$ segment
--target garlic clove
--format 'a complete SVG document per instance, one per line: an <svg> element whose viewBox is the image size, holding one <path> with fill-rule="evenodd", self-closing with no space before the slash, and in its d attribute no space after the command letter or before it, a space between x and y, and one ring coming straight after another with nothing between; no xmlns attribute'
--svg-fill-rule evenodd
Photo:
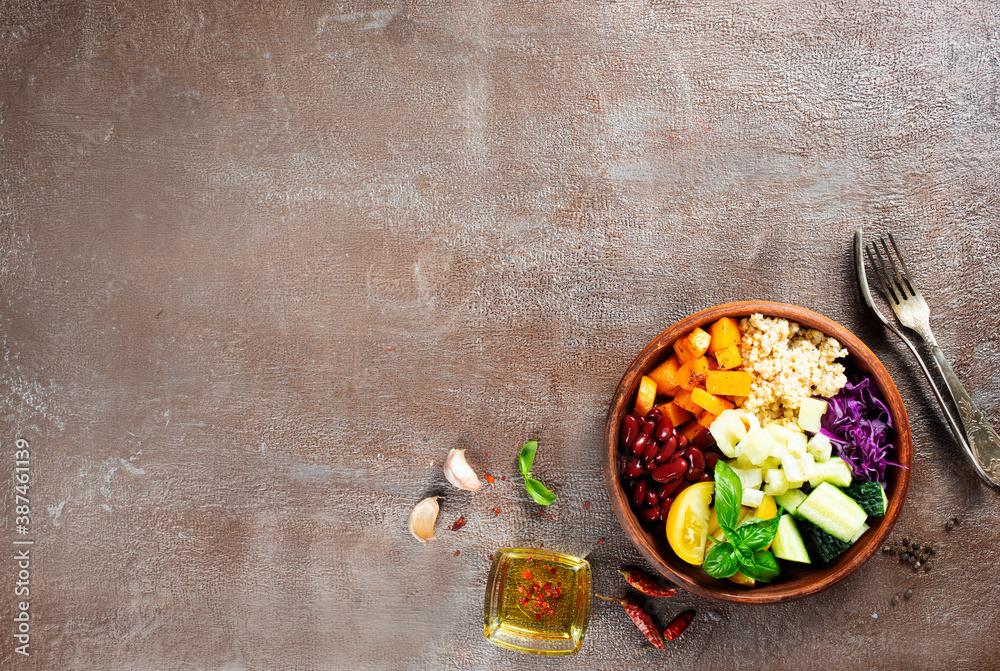
<svg viewBox="0 0 1000 671"><path fill-rule="evenodd" d="M437 500L442 497L434 496L425 499L418 503L411 512L408 521L409 529L413 536L422 543L434 539L434 526L440 510Z"/></svg>
<svg viewBox="0 0 1000 671"><path fill-rule="evenodd" d="M445 461L443 469L446 479L452 484L460 489L471 491L478 491L481 485L478 477L465 458L465 451L454 447L450 451Z"/></svg>

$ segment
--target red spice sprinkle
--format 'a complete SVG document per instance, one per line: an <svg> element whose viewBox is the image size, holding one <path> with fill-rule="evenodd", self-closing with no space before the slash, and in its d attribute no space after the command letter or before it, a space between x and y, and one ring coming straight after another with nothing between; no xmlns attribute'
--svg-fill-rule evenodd
<svg viewBox="0 0 1000 671"><path fill-rule="evenodd" d="M500 508L496 508L492 510L494 511L495 516L498 516L500 514L501 510Z"/></svg>
<svg viewBox="0 0 1000 671"><path fill-rule="evenodd" d="M584 507L585 510L589 510L591 504L588 500L587 502L585 502L583 507Z"/></svg>
<svg viewBox="0 0 1000 671"><path fill-rule="evenodd" d="M532 579L532 575L530 571L531 570L526 570L522 572L522 578L526 580L528 580Z"/></svg>
<svg viewBox="0 0 1000 671"><path fill-rule="evenodd" d="M548 516L550 520L554 520L554 516L551 514L548 515Z"/></svg>
<svg viewBox="0 0 1000 671"><path fill-rule="evenodd" d="M552 567L550 570L550 574L555 575L557 571L555 567Z"/></svg>
<svg viewBox="0 0 1000 671"><path fill-rule="evenodd" d="M466 523L465 517L459 517L456 521L451 524L447 529L453 531L457 531L464 527Z"/></svg>
<svg viewBox="0 0 1000 671"><path fill-rule="evenodd" d="M605 538L603 536L602 539L601 537L597 543L597 545L603 544L605 542Z"/></svg>
<svg viewBox="0 0 1000 671"><path fill-rule="evenodd" d="M155 316L157 319L161 317L162 316L164 311L162 310L160 310Z"/></svg>
<svg viewBox="0 0 1000 671"><path fill-rule="evenodd" d="M454 557L455 555L456 557L460 555L460 551L458 550L457 549L454 553Z"/></svg>
<svg viewBox="0 0 1000 671"><path fill-rule="evenodd" d="M489 453L488 452L484 452L484 455L485 457L489 457Z"/></svg>
<svg viewBox="0 0 1000 671"><path fill-rule="evenodd" d="M484 473L484 477L487 482L491 484L495 483L495 478L488 473Z"/></svg>
<svg viewBox="0 0 1000 671"><path fill-rule="evenodd" d="M504 481L506 481L506 476L501 476L501 479Z"/></svg>
<svg viewBox="0 0 1000 671"><path fill-rule="evenodd" d="M393 351L397 348L394 347L390 347L392 348L386 348L385 351Z"/></svg>

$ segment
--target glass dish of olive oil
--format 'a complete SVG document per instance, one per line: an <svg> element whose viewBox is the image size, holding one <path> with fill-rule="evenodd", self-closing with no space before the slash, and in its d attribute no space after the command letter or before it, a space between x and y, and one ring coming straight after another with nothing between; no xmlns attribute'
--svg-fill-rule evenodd
<svg viewBox="0 0 1000 671"><path fill-rule="evenodd" d="M505 548L497 551L488 577L484 607L485 636L492 644L522 652L543 655L567 655L576 653L581 648L589 621L592 596L592 577L589 563L583 559L546 550Z"/></svg>

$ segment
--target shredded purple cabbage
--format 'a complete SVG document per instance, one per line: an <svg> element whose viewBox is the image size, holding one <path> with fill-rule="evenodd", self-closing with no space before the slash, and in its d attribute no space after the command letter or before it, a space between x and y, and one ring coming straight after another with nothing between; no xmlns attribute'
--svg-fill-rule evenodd
<svg viewBox="0 0 1000 671"><path fill-rule="evenodd" d="M885 482L885 468L889 465L902 466L886 458L893 445L888 442L888 433L893 424L889 409L872 380L863 374L855 374L834 397L827 399L828 407L822 418L821 433L829 438L835 449L835 453L850 465L856 479L863 480Z"/></svg>

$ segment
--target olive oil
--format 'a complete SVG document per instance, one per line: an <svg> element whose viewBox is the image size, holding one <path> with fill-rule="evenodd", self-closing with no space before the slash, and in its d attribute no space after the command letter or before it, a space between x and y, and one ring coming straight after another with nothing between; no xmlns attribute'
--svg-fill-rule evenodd
<svg viewBox="0 0 1000 671"><path fill-rule="evenodd" d="M489 576L484 607L485 634L487 639L499 646L533 654L550 655L575 654L581 647L589 620L592 591L592 578L589 564L583 559L549 551L528 549L501 549L496 552Z"/></svg>

